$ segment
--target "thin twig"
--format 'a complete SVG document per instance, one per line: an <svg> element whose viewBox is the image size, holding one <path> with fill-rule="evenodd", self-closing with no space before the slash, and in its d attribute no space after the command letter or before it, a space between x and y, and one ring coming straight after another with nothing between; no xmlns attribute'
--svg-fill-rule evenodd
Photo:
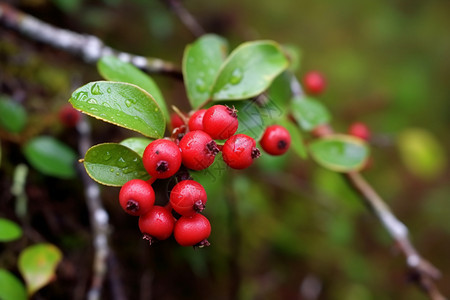
<svg viewBox="0 0 450 300"><path fill-rule="evenodd" d="M205 31L197 21L191 14L182 4L180 0L160 0L164 3L175 13L180 20L186 27L195 37L199 37L204 34L205 34Z"/></svg>
<svg viewBox="0 0 450 300"><path fill-rule="evenodd" d="M157 58L153 58L136 55L114 49L104 44L98 37L91 35L77 33L56 27L18 10L6 3L0 2L0 24L4 24L5 26L17 31L31 39L65 51L81 57L88 63L96 63L101 57L111 55L115 56L125 62L131 63L145 72L165 74L179 78L181 78L181 71L171 63Z"/></svg>
<svg viewBox="0 0 450 300"><path fill-rule="evenodd" d="M87 174L80 163L80 172L85 189L85 194L93 235L94 256L93 263L93 272L92 281L87 294L87 299L92 300L96 300L100 299L101 293L107 270L107 262L110 251L108 242L109 230L109 215L103 207L100 197L100 190L98 184L93 181ZM91 127L83 115L82 120L78 123L77 128L79 135L79 153L85 154L91 145Z"/></svg>

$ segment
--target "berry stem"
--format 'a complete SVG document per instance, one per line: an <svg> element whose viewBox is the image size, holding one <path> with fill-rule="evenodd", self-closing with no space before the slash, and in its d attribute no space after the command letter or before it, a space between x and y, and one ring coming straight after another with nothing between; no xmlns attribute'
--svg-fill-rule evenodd
<svg viewBox="0 0 450 300"><path fill-rule="evenodd" d="M171 106L171 107L176 114L183 120L184 125L187 125L189 120L179 109L179 108L174 105Z"/></svg>

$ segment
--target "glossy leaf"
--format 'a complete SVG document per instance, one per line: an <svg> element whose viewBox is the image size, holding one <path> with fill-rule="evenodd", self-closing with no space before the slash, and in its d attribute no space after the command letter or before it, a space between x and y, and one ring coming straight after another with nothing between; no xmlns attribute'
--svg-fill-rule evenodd
<svg viewBox="0 0 450 300"><path fill-rule="evenodd" d="M62 253L58 248L51 244L44 243L34 245L27 248L22 251L19 257L18 264L19 269L26 283L27 290L29 295L35 294L35 292L49 283L55 278L55 272L58 265L62 258Z"/></svg>
<svg viewBox="0 0 450 300"><path fill-rule="evenodd" d="M97 68L102 77L107 80L112 81L124 82L136 85L149 93L157 103L163 112L166 121L170 120L169 112L165 101L161 91L153 79L148 75L133 65L123 61L114 56L104 56L97 62Z"/></svg>
<svg viewBox="0 0 450 300"><path fill-rule="evenodd" d="M228 48L226 40L216 35L208 34L201 37L193 43L187 46L184 53L182 65L183 75L185 82L188 98L192 107L196 108L209 99L212 86L222 64L226 57Z"/></svg>
<svg viewBox="0 0 450 300"><path fill-rule="evenodd" d="M6 130L12 133L19 133L25 127L27 120L27 114L25 109L20 104L6 98L0 96L0 126Z"/></svg>
<svg viewBox="0 0 450 300"><path fill-rule="evenodd" d="M303 130L308 131L312 130L319 125L324 124L329 122L331 118L330 114L327 109L323 104L312 98L303 97L301 98L294 98L292 104L292 114Z"/></svg>
<svg viewBox="0 0 450 300"><path fill-rule="evenodd" d="M251 100L238 102L232 104L228 104L229 106L233 106L237 109L237 113L239 124L239 126L236 133L245 134L253 138L258 141L264 132L266 126L260 109L254 102L253 103Z"/></svg>
<svg viewBox="0 0 450 300"><path fill-rule="evenodd" d="M91 147L87 152L83 161L86 171L91 178L101 184L111 186L121 186L130 180L135 179L140 179L147 180L150 178L143 165L142 160L138 153L123 145L112 143L104 143Z"/></svg>
<svg viewBox="0 0 450 300"><path fill-rule="evenodd" d="M445 171L447 164L447 160L444 149L438 139L429 132L423 129L408 129L403 131L398 138L398 145L402 161L411 173L423 179L432 179L440 175Z"/></svg>
<svg viewBox="0 0 450 300"><path fill-rule="evenodd" d="M129 148L137 153L142 157L143 153L145 149L149 144L152 140L150 139L139 137L132 137L124 140L120 142L120 144Z"/></svg>
<svg viewBox="0 0 450 300"><path fill-rule="evenodd" d="M288 61L281 49L279 45L272 41L256 41L244 43L233 51L223 64L220 70L212 91L212 96L213 100L235 100L246 99L258 95L269 87L275 77L288 67Z"/></svg>
<svg viewBox="0 0 450 300"><path fill-rule="evenodd" d="M291 144L290 148L298 155L303 159L307 158L307 150L305 145L303 141L302 134L298 127L290 121L285 119L278 121L278 124L285 127L289 132L291 137Z"/></svg>
<svg viewBox="0 0 450 300"><path fill-rule="evenodd" d="M369 150L365 142L362 140L353 136L336 134L324 137L313 142L309 145L309 149L314 160L322 166L328 169L339 172L347 172L360 170L364 166L369 154Z"/></svg>
<svg viewBox="0 0 450 300"><path fill-rule="evenodd" d="M7 219L1 218L0 219L0 242L6 242L15 240L21 237L22 235L22 229L15 223Z"/></svg>
<svg viewBox="0 0 450 300"><path fill-rule="evenodd" d="M165 124L164 116L160 108L151 95L143 89L135 85L120 82L102 81L88 83L78 89L73 93L70 102L75 108L89 115L107 122L129 129L136 131L146 136L154 138L160 138L164 136Z"/></svg>
<svg viewBox="0 0 450 300"><path fill-rule="evenodd" d="M291 74L287 72L283 72L275 78L271 85L265 94L261 95L263 102L260 108L263 116L265 120L268 124L273 124L277 122L277 120L284 118L288 113L288 105L291 99L292 94L290 84Z"/></svg>
<svg viewBox="0 0 450 300"><path fill-rule="evenodd" d="M46 175L48 175L63 178L71 178L76 175L75 166L74 167L77 155L70 147L54 138L49 136L41 136L32 139L26 143L23 149L25 155L30 164L39 171Z"/></svg>
<svg viewBox="0 0 450 300"><path fill-rule="evenodd" d="M18 278L8 271L4 269L0 269L0 300L24 300L28 299L27 296L26 290L22 282Z"/></svg>

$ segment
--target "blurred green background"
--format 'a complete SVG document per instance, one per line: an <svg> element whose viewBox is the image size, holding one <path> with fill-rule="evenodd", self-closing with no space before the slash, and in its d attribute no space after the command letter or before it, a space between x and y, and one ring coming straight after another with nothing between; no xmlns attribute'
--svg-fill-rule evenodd
<svg viewBox="0 0 450 300"><path fill-rule="evenodd" d="M450 2L441 0L421 1L360 1L354 0L292 1L215 1L185 0L184 4L206 30L225 36L233 47L247 40L271 39L298 47L301 52L301 65L297 73L300 79L308 70L320 70L327 78L327 90L320 98L333 113L332 126L344 133L353 121L365 121L373 132L372 165L363 174L392 208L395 214L409 227L413 243L421 253L444 273L438 285L444 294L450 295L450 174L447 162L450 146L448 135L450 112ZM116 255L116 269L128 300L151 295L156 299L423 299L427 298L409 280L404 258L376 219L364 206L342 177L290 153L280 158L262 157L255 166L245 171L228 171L220 178L206 178L202 181L208 193L207 215L213 225L210 248L195 250L178 246L173 239L150 247L140 239L136 219L125 215L117 204L118 188L102 188L103 199L112 220L111 243ZM24 104L30 117L27 134L14 138L2 131L2 157L0 173L0 216L15 219L14 198L10 192L14 167L25 160L18 150L24 141L38 132L55 136L76 148L77 138L75 130L65 129L55 121L57 112L67 101L74 89L90 81L101 79L95 68L68 54L29 40L1 26L0 31L0 93ZM145 56L159 57L180 65L184 47L195 39L173 14L159 1L83 0L26 0L10 2L20 9L56 26L82 33L94 34L114 48ZM63 251L65 260L59 269L57 281L40 291L38 299L82 299L90 277L92 254L89 225L81 181L50 178L30 169L27 185L29 200L28 222L41 238L55 244ZM159 75L154 75L167 101L189 111L183 85L178 81ZM118 142L131 133L91 119L95 142ZM0 245L7 255L0 256L0 266L10 268L14 265L14 255L27 242L21 241L8 246ZM107 281L103 299L114 299L114 282Z"/></svg>

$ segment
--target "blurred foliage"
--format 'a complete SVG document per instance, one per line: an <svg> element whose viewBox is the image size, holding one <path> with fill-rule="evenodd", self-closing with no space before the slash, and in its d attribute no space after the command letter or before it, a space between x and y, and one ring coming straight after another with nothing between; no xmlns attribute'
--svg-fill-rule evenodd
<svg viewBox="0 0 450 300"><path fill-rule="evenodd" d="M301 48L301 62L296 74L300 79L308 70L321 70L327 78L327 91L319 99L332 114L332 125L343 133L352 121L365 121L373 131L372 164L362 172L407 226L419 251L444 273L438 285L445 295L450 295L449 222L448 158L450 145L448 137L449 118L450 38L450 2L437 0L425 1L287 1L213 1L192 0L183 2L204 27L229 39L230 49L247 40L268 39ZM124 215L117 203L118 188L105 188L102 195L112 222L112 246L117 255L118 268L128 298L137 298L144 289L150 289L154 299L200 298L205 299L296 299L301 291L310 288L308 278L317 278L321 287L321 299L426 299L408 280L403 256L390 255L396 252L389 237L340 175L325 170L309 160L301 160L289 152L284 158L262 156L258 163L246 172L236 172L217 165L213 175L200 172L194 176L205 185L208 195L207 214L212 224L211 247L199 250L179 247L173 240L150 247L140 237L134 218ZM100 78L95 69L70 55L41 44L25 40L22 36L0 27L0 93L25 108L29 118L18 136L1 127L0 216L21 222L26 237L33 237L35 232L57 246L66 254L57 272L57 282L37 292L41 298L67 298L72 296L73 286L87 286L91 265L92 250L89 225L81 183L78 178L66 180L45 176L31 168L27 177L28 213L26 219L15 215L16 196L10 191L15 166L27 162L19 147L41 133L50 135L77 149L76 130L61 127L56 118L57 110L66 103L75 87ZM164 58L181 66L184 47L194 39L175 16L159 1L123 0L73 1L14 1L19 8L57 26L96 35L112 47L142 55ZM187 111L190 106L181 83L155 74L155 80L167 102ZM128 132L92 119L94 142L119 141L130 136ZM0 266L15 273L16 257L20 245L13 242L2 247ZM110 299L111 288L106 285L104 299ZM162 181L159 186L163 191L169 183Z"/></svg>

